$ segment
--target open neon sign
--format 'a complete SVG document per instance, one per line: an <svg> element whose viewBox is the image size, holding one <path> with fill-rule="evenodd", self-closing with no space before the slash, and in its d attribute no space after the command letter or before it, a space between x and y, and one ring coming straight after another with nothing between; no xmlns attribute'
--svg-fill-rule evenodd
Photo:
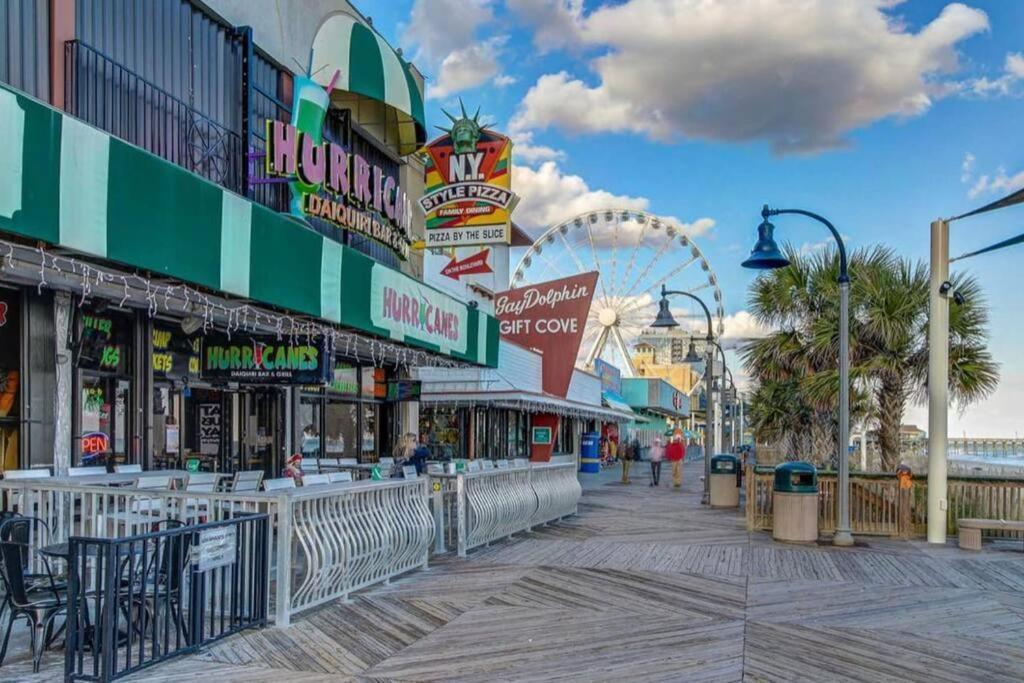
<svg viewBox="0 0 1024 683"><path fill-rule="evenodd" d="M109 452L109 438L107 434L100 432L93 432L82 435L81 450L83 455L92 455Z"/></svg>

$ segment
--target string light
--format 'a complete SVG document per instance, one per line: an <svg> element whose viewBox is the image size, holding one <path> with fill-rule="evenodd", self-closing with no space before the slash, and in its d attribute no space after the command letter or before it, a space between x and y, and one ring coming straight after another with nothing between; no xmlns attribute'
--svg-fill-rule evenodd
<svg viewBox="0 0 1024 683"><path fill-rule="evenodd" d="M405 370L417 367L439 367L450 368L467 367L468 363L340 329L313 319L274 313L246 304L232 306L216 302L203 292L184 284L167 284L139 275L126 275L105 271L101 268L48 252L40 246L34 249L39 257L37 292L41 294L44 288L60 289L46 279L47 272L62 275L69 273L82 276L79 307L94 294L93 289L107 283L119 282L123 291L117 307L122 308L133 303L144 304L151 319L161 312L196 314L196 305L202 306L203 334L216 329L214 314L219 311L225 319L224 327L228 335L241 328L256 332L259 326L273 329L280 341L286 334L293 345L303 338L309 341L323 337L332 352L344 348L344 355L359 364L364 358L360 348L365 348L374 367L382 367L389 362ZM3 259L10 270L15 270L15 244L4 240L0 242L6 249ZM129 283L129 278L135 279L146 292L137 300ZM182 303L179 311L172 311L172 297L181 297Z"/></svg>

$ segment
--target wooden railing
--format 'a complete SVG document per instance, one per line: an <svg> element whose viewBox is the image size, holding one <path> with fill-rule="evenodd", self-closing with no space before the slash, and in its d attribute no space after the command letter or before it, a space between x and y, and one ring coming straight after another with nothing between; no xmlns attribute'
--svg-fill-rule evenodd
<svg viewBox="0 0 1024 683"><path fill-rule="evenodd" d="M927 480L922 477L912 479L911 488L901 489L894 473L850 473L851 498L850 505L851 527L854 534L900 537L925 536L927 520ZM965 518L1024 520L1024 481L971 477L949 477L948 485L947 531L956 534L958 519ZM748 530L771 530L773 522L772 493L774 476L772 467L746 467L746 513ZM821 472L819 476L818 526L822 533L834 532L836 524L836 475L831 472ZM1015 532L998 532L993 535L1011 535Z"/></svg>

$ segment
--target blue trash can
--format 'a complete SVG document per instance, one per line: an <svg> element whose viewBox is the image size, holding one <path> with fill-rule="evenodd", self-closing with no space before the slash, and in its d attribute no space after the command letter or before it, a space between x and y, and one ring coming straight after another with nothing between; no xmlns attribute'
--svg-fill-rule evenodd
<svg viewBox="0 0 1024 683"><path fill-rule="evenodd" d="M580 462L580 471L586 473L600 473L599 433L593 432L587 432L582 434L581 439Z"/></svg>

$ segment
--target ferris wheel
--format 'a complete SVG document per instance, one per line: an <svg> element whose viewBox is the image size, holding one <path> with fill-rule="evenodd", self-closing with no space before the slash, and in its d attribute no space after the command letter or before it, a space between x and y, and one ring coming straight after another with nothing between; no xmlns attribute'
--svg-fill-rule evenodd
<svg viewBox="0 0 1024 683"><path fill-rule="evenodd" d="M676 223L638 210L610 209L585 213L550 227L524 253L512 275L511 287L521 287L595 270L600 274L580 348L578 363L591 368L595 359L601 358L617 366L628 376L635 375L632 358L634 348L641 333L647 331L657 312L661 286L697 294L711 310L715 335L723 334L723 305L717 277L704 255L687 230ZM683 329L668 334L706 333L706 318L699 305L684 297L672 298L672 312Z"/></svg>

